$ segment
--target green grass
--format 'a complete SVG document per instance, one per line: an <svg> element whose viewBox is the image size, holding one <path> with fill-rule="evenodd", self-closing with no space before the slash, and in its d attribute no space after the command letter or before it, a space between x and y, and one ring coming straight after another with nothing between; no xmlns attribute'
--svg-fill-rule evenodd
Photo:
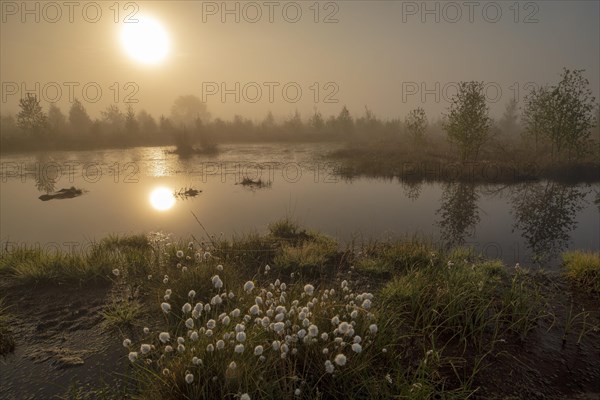
<svg viewBox="0 0 600 400"><path fill-rule="evenodd" d="M562 256L566 277L583 289L595 292L600 294L600 253L596 252L571 251L563 253Z"/></svg>
<svg viewBox="0 0 600 400"><path fill-rule="evenodd" d="M113 282L113 301L102 310L105 328L118 332L120 342L125 334L133 343L127 351L137 353L137 360L131 363L123 383L130 397L153 399L203 398L210 399L236 399L246 392L253 399L287 398L310 399L469 398L477 389L474 382L499 341L525 341L547 312L537 275L522 269L511 272L501 262L483 259L467 247L438 251L419 238L397 242L375 243L341 251L335 240L305 229L288 219L271 224L268 232L225 239L210 237L207 242L171 240L167 237L109 237L92 246L88 253L47 255L31 248L1 254L0 274L20 284L38 282L75 282L98 280ZM579 283L588 287L597 282L598 254L566 253L565 265ZM341 321L354 322L353 334L345 336L331 319L337 316ZM285 307L283 334L274 331L278 306ZM314 341L301 338L305 324L319 328ZM271 347L275 340L285 341L290 349L284 355ZM245 326L246 339L242 342L235 337L237 323ZM361 352L351 350L355 335L360 336ZM335 365L336 354L346 355L346 365ZM159 341L159 332L169 332L169 343ZM326 361L334 362L334 374L326 372ZM0 306L0 332L7 311ZM207 332L209 320L217 321L210 337ZM250 280L256 287L249 293L243 287ZM208 351L222 339L224 349ZM243 353L235 353L235 344L245 345ZM150 351L142 355L141 344L152 346ZM262 358L254 353L256 346L263 346ZM163 313L161 303L169 303L170 311ZM194 376L192 384L185 381L188 373ZM252 306L258 305L259 315L252 314ZM371 332L370 324L376 324L378 332ZM144 326L152 327L149 333L142 332ZM232 314L234 309L240 309L239 317ZM222 285L215 286L217 274ZM178 337L184 346L178 349Z"/></svg>
<svg viewBox="0 0 600 400"><path fill-rule="evenodd" d="M9 353L14 351L15 345L14 336L12 332L11 327L12 317L9 311L9 307L4 304L4 299L0 299L0 356L4 356Z"/></svg>
<svg viewBox="0 0 600 400"><path fill-rule="evenodd" d="M135 300L125 300L117 301L115 300L104 309L101 313L103 320L103 324L106 329L122 331L130 329L137 324L138 318L142 313L142 308L140 303Z"/></svg>

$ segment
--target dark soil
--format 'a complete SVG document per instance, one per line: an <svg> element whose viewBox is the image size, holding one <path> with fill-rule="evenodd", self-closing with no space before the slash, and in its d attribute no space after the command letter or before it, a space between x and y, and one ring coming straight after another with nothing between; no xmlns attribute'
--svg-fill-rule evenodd
<svg viewBox="0 0 600 400"><path fill-rule="evenodd" d="M111 287L95 285L94 286L74 287L45 285L40 287L25 286L13 287L3 290L10 313L13 317L11 330L15 340L16 347L14 352L0 359L0 399L50 399L63 396L71 386L96 388L118 382L115 372L123 371L126 364L126 353L114 335L108 334L101 325L102 319L100 312L105 306Z"/></svg>

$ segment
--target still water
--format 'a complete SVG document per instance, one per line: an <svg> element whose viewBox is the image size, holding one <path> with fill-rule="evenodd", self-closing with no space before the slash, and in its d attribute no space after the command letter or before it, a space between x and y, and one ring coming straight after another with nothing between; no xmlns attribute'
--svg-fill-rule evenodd
<svg viewBox="0 0 600 400"><path fill-rule="evenodd" d="M26 244L49 249L77 250L110 234L126 234L160 231L187 239L192 234L199 239L205 234L192 214L198 218L209 233L229 237L251 232L265 233L270 222L287 216L305 226L337 238L342 243L408 238L418 235L436 243L459 243L469 245L490 257L499 258L509 264L530 265L536 253L546 265L556 265L558 253L566 249L598 250L600 246L600 184L571 186L550 182L540 182L509 185L477 185L466 183L408 183L395 180L367 178L344 179L335 174L336 165L320 157L335 146L318 144L261 144L257 145L224 145L215 156L195 156L185 160L167 152L167 148L151 147L117 150L34 153L9 155L1 157L0 238L3 248L8 249ZM72 186L82 189L84 194L73 198L42 201L39 196ZM196 196L172 195L188 187L202 191ZM244 177L267 184L261 187L240 184Z"/></svg>

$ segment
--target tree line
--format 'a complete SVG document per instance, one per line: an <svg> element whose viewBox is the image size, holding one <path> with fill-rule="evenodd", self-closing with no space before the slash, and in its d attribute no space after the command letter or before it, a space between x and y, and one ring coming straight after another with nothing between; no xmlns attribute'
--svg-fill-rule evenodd
<svg viewBox="0 0 600 400"><path fill-rule="evenodd" d="M19 101L20 110L16 117L2 116L2 141L4 145L17 145L31 139L41 140L46 139L57 143L78 142L94 145L137 145L199 143L206 147L222 141L297 140L336 140L361 141L377 139L392 139L402 136L410 146L424 147L434 138L446 138L462 161L477 160L483 146L499 134L519 136L521 143L538 155L543 154L570 159L590 152L593 129L598 123L598 106L582 70L563 69L558 83L533 89L525 98L522 111L515 100L509 101L503 116L496 122L490 116L482 82L461 82L446 111L438 121L430 123L424 109L420 107L413 109L403 118L381 120L366 106L363 115L353 117L345 105L338 114L326 117L317 110L305 121L297 111L285 120L278 122L270 111L261 121L254 121L237 115L228 121L218 118L212 119L204 102L194 95L179 96L175 101L168 117L161 115L158 120L144 110L137 112L129 104L123 112L117 105L111 105L102 111L99 118L92 119L79 99L74 101L66 115L53 103L46 113L35 96L28 95Z"/></svg>

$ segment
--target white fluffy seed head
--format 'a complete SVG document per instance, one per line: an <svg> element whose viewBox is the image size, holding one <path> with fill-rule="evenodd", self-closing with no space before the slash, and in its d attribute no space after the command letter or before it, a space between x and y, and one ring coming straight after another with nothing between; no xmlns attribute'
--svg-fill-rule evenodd
<svg viewBox="0 0 600 400"><path fill-rule="evenodd" d="M336 364L340 366L344 366L346 364L347 360L346 356L345 355L340 353L341 354L337 354L334 360Z"/></svg>

